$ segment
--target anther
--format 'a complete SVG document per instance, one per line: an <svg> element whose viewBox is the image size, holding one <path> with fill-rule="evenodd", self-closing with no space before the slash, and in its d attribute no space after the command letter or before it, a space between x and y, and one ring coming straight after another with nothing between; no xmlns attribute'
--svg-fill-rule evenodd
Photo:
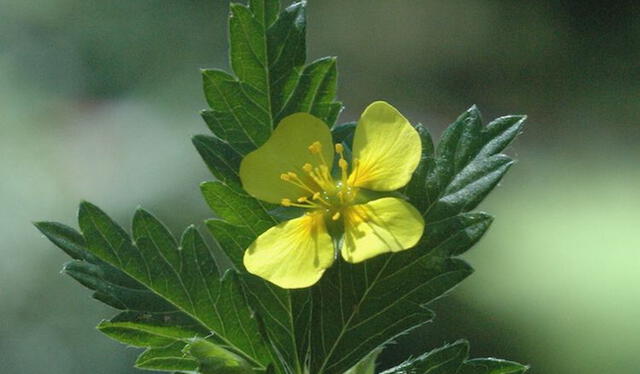
<svg viewBox="0 0 640 374"><path fill-rule="evenodd" d="M348 167L348 164L346 160L341 158L338 163L340 168L345 169Z"/></svg>
<svg viewBox="0 0 640 374"><path fill-rule="evenodd" d="M313 170L313 166L309 163L305 163L302 168L305 172L309 173L310 172Z"/></svg>
<svg viewBox="0 0 640 374"><path fill-rule="evenodd" d="M341 143L337 143L336 145L335 143L335 151L340 154L342 154L344 151L344 147Z"/></svg>
<svg viewBox="0 0 640 374"><path fill-rule="evenodd" d="M333 221L337 221L340 217L341 216L340 212L337 212L331 217Z"/></svg>
<svg viewBox="0 0 640 374"><path fill-rule="evenodd" d="M312 154L315 154L320 153L321 149L321 143L318 141L316 141L309 146L308 149Z"/></svg>
<svg viewBox="0 0 640 374"><path fill-rule="evenodd" d="M281 180L286 181L290 181L290 179L291 179L289 175L285 173L284 173L280 175Z"/></svg>
<svg viewBox="0 0 640 374"><path fill-rule="evenodd" d="M290 207L292 203L291 204L291 200L287 198L283 198L281 201L281 205L285 206L286 207Z"/></svg>

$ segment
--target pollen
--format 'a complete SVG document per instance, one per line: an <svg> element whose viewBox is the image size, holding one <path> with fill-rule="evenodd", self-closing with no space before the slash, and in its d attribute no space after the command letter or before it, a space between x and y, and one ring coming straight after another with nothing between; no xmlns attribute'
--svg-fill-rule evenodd
<svg viewBox="0 0 640 374"><path fill-rule="evenodd" d="M313 166L309 163L305 163L302 168L305 172L309 173L310 172L313 170Z"/></svg>
<svg viewBox="0 0 640 374"><path fill-rule="evenodd" d="M329 163L322 151L322 144L317 140L307 147L313 159L303 164L297 170L305 173L300 175L290 171L280 175L280 179L301 189L299 196L293 199L282 199L281 204L286 207L297 207L320 210L327 214L328 219L337 220L341 218L340 207L353 202L356 191L349 187L347 177L349 165L344 156L345 148L341 143L334 144L334 149L339 157L337 164L341 172L339 179L335 179L331 172L333 162Z"/></svg>
<svg viewBox="0 0 640 374"><path fill-rule="evenodd" d="M318 141L313 142L308 148L309 151L313 154L317 154L321 152L321 143Z"/></svg>

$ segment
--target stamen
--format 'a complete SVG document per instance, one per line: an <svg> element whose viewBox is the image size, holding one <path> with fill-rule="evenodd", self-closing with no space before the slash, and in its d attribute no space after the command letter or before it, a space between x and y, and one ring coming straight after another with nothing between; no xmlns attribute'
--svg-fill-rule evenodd
<svg viewBox="0 0 640 374"><path fill-rule="evenodd" d="M313 202L309 201L307 197L301 197L297 199L297 203L292 202L289 198L285 198L281 200L281 205L285 206L286 207L297 207L309 209L313 208L314 209L322 208L322 206Z"/></svg>
<svg viewBox="0 0 640 374"><path fill-rule="evenodd" d="M289 173L284 173L280 175L281 180L291 183L298 187L303 189L311 193L312 194L316 192L316 191L307 185L303 180L299 178L297 174L293 172L287 172Z"/></svg>
<svg viewBox="0 0 640 374"><path fill-rule="evenodd" d="M309 163L305 163L302 168L303 168L304 171L308 173L312 171L313 170L313 166Z"/></svg>
<svg viewBox="0 0 640 374"><path fill-rule="evenodd" d="M324 156L322 153L322 146L320 142L318 141L313 142L308 148L309 151L313 154L318 156L320 161L320 165L327 165L326 159L325 161Z"/></svg>
<svg viewBox="0 0 640 374"><path fill-rule="evenodd" d="M321 143L318 141L316 141L309 146L308 149L312 154L317 154L321 152Z"/></svg>
<svg viewBox="0 0 640 374"><path fill-rule="evenodd" d="M312 197L313 200L319 201L319 202L327 207L331 207L331 204L323 198L322 198L320 193L318 192L316 192Z"/></svg>
<svg viewBox="0 0 640 374"><path fill-rule="evenodd" d="M325 165L320 165L320 171L323 178L326 183L332 184L332 179L329 172L329 168Z"/></svg>
<svg viewBox="0 0 640 374"><path fill-rule="evenodd" d="M341 159L337 162L341 170L341 177L342 185L345 186L347 185L348 175L348 162L345 160L344 155L344 146L340 143L336 143L335 145L335 149L338 154L339 154L340 158Z"/></svg>

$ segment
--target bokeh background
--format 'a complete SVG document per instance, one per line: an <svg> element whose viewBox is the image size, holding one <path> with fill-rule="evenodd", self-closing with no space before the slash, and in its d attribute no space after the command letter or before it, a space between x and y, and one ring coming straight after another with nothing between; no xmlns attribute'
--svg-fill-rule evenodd
<svg viewBox="0 0 640 374"><path fill-rule="evenodd" d="M534 365L531 373L638 373L640 340L640 192L640 63L640 3L634 2L463 0L448 1L380 0L309 0L309 58L339 55L340 98L347 105L341 121L355 120L366 104L378 98L392 102L413 121L425 123L436 135L471 104L478 104L487 120L508 113L528 113L527 130L508 151L520 160L481 208L498 217L486 238L465 257L477 268L476 273L436 305L437 320L390 347L382 358L385 365L462 337L470 338L473 356L493 355ZM75 208L80 199L92 200L126 225L138 204L155 213L177 231L191 223L199 223L209 215L198 189L199 182L211 178L188 138L207 131L197 112L204 106L198 67L226 67L226 0L0 0L0 373L51 374L121 374L138 372L131 368L136 352L106 338L92 327L114 313L89 297L91 293L58 272L66 257L37 233L31 220L58 220L75 226Z"/></svg>

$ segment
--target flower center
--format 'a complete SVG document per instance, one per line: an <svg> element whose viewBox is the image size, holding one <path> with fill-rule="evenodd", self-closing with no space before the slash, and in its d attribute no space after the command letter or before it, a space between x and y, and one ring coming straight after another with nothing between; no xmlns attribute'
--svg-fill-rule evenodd
<svg viewBox="0 0 640 374"><path fill-rule="evenodd" d="M339 155L338 166L340 170L340 177L335 179L331 173L331 165L328 165L322 153L322 144L317 140L308 147L309 152L315 157L315 165L306 162L301 168L305 174L301 176L293 172L281 173L281 179L308 192L294 201L286 198L281 200L281 204L286 207L292 206L313 209L322 210L334 220L338 220L341 216L341 212L344 207L352 204L359 190L348 183L348 173L349 165L344 156L344 148L342 144L335 144L335 152ZM355 159L355 167L359 163Z"/></svg>

